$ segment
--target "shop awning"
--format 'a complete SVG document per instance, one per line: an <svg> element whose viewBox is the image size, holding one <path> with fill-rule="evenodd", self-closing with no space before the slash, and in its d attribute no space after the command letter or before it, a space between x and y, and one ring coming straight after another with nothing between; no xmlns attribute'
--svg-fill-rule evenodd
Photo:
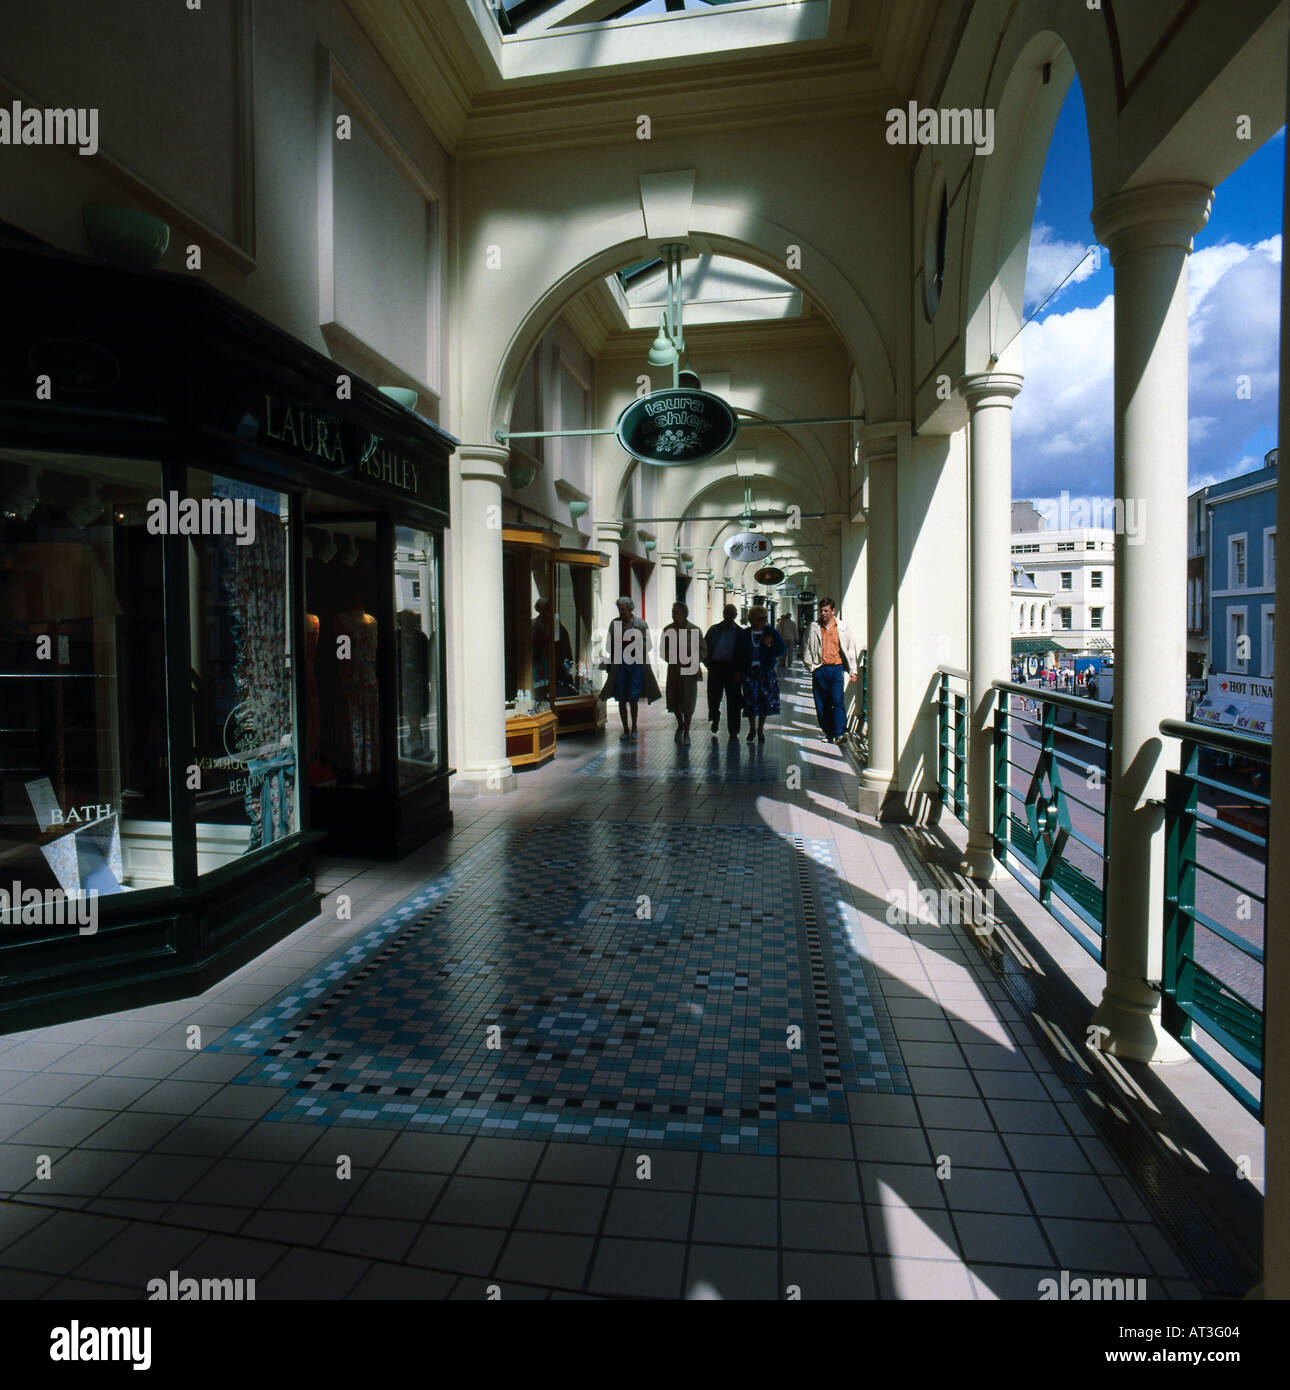
<svg viewBox="0 0 1290 1390"><path fill-rule="evenodd" d="M1051 637L1040 637L1036 638L1012 638L1012 655L1017 656L1046 654L1050 652L1061 652L1071 650L1064 644Z"/></svg>

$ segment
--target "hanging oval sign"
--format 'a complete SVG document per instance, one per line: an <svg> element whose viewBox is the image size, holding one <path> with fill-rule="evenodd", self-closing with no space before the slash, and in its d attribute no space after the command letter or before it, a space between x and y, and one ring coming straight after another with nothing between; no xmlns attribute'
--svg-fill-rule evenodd
<svg viewBox="0 0 1290 1390"><path fill-rule="evenodd" d="M660 466L674 466L704 461L724 452L734 440L739 425L733 411L719 396L699 390L671 388L654 392L630 404L619 417L615 429L619 443L627 453L642 461Z"/></svg>
<svg viewBox="0 0 1290 1390"><path fill-rule="evenodd" d="M766 566L756 571L754 577L757 583L769 587L777 586L783 582L785 576L782 570L774 566Z"/></svg>
<svg viewBox="0 0 1290 1390"><path fill-rule="evenodd" d="M742 532L731 535L725 542L723 547L726 555L735 560L745 562L760 559L770 559L771 543L769 538L762 534L751 532Z"/></svg>

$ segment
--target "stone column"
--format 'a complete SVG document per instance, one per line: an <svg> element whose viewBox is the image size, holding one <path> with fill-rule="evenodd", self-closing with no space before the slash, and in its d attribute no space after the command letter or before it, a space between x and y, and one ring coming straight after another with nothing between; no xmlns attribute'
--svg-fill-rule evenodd
<svg viewBox="0 0 1290 1390"><path fill-rule="evenodd" d="M660 648L659 633L672 619L672 607L676 600L677 579L679 564L679 554L675 551L655 551L657 566L653 576L657 579L655 594L656 610L651 614L648 624L651 630L651 647L653 662L661 685L666 672L660 660Z"/></svg>
<svg viewBox="0 0 1290 1390"><path fill-rule="evenodd" d="M489 640L463 641L460 648L464 679L462 685L471 708L461 724L463 732L457 778L482 785L480 791L502 791L514 788L513 770L506 755L505 710L504 610L502 580L502 485L510 450L494 445L461 445L455 456L461 479L461 509L453 519L453 530L459 545L462 613L489 616L494 625Z"/></svg>
<svg viewBox="0 0 1290 1390"><path fill-rule="evenodd" d="M690 620L706 632L707 628L712 625L713 619L710 615L710 586L713 573L709 570L697 571L693 575L693 583L691 587Z"/></svg>
<svg viewBox="0 0 1290 1390"><path fill-rule="evenodd" d="M1160 719L1185 717L1186 523L1188 436L1187 260L1193 236L1207 221L1213 191L1201 184L1172 183L1133 188L1105 200L1092 214L1097 238L1108 247L1115 274L1115 498L1136 525L1119 527L1115 539L1115 629L1114 732L1107 839L1110 850L1105 887L1104 994L1094 1017L1104 1050L1139 1061L1181 1060L1186 1054L1159 1026L1158 995L1147 982L1161 979L1163 937L1164 794L1167 767L1177 764L1177 745L1159 734Z"/></svg>
<svg viewBox="0 0 1290 1390"><path fill-rule="evenodd" d="M896 628L898 538L897 533L897 473L899 446L908 425L878 424L861 430L861 448L868 467L867 616L869 699L869 764L862 774L857 807L864 814L881 817L893 792L898 762L896 673L897 669ZM819 589L820 599L830 595Z"/></svg>
<svg viewBox="0 0 1290 1390"><path fill-rule="evenodd" d="M969 515L970 555L968 620L969 624L968 739L968 844L961 870L974 878L991 878L998 868L993 855L992 820L995 740L994 736L995 680L1009 680L1011 672L1011 406L1022 385L1022 376L1005 373L983 373L962 378L958 387L969 408Z"/></svg>
<svg viewBox="0 0 1290 1390"><path fill-rule="evenodd" d="M593 529L595 548L611 557L609 565L593 573L595 628L592 647L592 664L596 665L605 657L605 645L609 623L617 614L616 601L619 596L619 548L621 536L621 524L615 520L597 520Z"/></svg>

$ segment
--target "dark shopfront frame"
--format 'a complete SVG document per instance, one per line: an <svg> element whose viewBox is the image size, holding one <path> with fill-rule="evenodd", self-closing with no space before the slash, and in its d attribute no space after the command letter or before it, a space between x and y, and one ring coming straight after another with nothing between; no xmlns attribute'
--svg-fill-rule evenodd
<svg viewBox="0 0 1290 1390"><path fill-rule="evenodd" d="M401 794L398 785L395 624L381 620L377 635L382 782L361 799L349 826L332 823L330 842L346 851L398 858L449 825L442 543L448 516L448 458L457 442L317 352L192 277L117 269L82 257L0 245L0 301L7 307L0 349L0 449L159 460L163 493L186 494L186 471L197 468L290 495L291 609L299 830L247 857L198 875L195 807L184 773L194 755L189 690L188 537L163 535L167 747L174 884L100 898L98 933L82 938L74 927L0 928L0 1033L199 993L316 915L321 896L314 888L312 860L328 834L310 825L305 644L304 493L312 487L377 513L381 610L393 616L395 528L406 525L433 534L438 548L438 767ZM294 443L274 411L279 405L312 422L313 449ZM41 377L50 378L48 399L37 398ZM338 398L340 378L348 377L350 399ZM317 422L329 424L320 451Z"/></svg>

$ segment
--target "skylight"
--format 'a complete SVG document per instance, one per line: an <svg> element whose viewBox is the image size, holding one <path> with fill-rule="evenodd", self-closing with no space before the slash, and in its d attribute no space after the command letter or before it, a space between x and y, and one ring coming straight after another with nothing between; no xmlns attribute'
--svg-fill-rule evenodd
<svg viewBox="0 0 1290 1390"><path fill-rule="evenodd" d="M682 262L682 289L685 325L755 322L801 316L802 293L772 272L731 257L700 254ZM666 268L662 260L637 262L607 278L607 284L628 329L656 329L668 295Z"/></svg>
<svg viewBox="0 0 1290 1390"><path fill-rule="evenodd" d="M749 50L824 38L828 36L831 0L473 0L469 7L485 33L503 79L526 78L711 55L738 55Z"/></svg>

